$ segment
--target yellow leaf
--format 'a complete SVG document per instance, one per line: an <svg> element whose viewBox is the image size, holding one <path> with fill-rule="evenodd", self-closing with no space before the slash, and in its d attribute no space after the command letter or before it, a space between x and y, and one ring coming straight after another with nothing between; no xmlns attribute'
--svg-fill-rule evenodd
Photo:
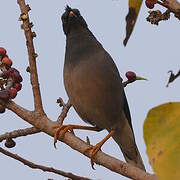
<svg viewBox="0 0 180 180"><path fill-rule="evenodd" d="M143 0L129 0L129 11L126 17L126 36L123 42L123 43L126 47L127 42L129 39L134 28L139 12L141 5Z"/></svg>
<svg viewBox="0 0 180 180"><path fill-rule="evenodd" d="M150 164L152 165L154 171L158 178L158 180L179 180L180 178L180 102L176 102L172 103L167 103L154 108L150 110L145 121L144 126L144 139L146 144L148 157L149 157Z"/></svg>
<svg viewBox="0 0 180 180"><path fill-rule="evenodd" d="M129 0L129 8L134 8L137 14L138 14L142 3L142 0Z"/></svg>

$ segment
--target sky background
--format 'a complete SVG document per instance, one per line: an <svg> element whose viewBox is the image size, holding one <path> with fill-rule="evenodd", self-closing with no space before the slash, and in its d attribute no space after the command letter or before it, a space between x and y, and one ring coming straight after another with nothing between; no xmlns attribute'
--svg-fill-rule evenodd
<svg viewBox="0 0 180 180"><path fill-rule="evenodd" d="M154 26L147 22L148 10L143 3L135 29L126 47L124 47L122 43L125 36L125 17L128 11L127 1L114 0L108 1L101 0L97 1L70 0L68 1L63 0L45 1L38 1L33 0L27 1L31 6L30 18L34 25L33 30L37 35L34 41L36 51L38 55L37 61L40 84L44 107L47 114L55 122L61 110L56 103L56 99L60 96L66 101L68 100L63 83L63 68L65 49L65 36L62 29L60 17L64 11L65 4L67 4L74 8L78 8L88 24L89 28L110 54L115 62L123 79L125 79L125 72L131 70L135 72L139 75L148 78L147 82L143 81L134 83L125 88L131 112L133 125L137 144L148 172L152 172L146 153L146 149L143 138L143 123L149 110L153 107L166 102L175 101L179 101L180 78L175 81L169 88L165 88L169 75L166 73L170 70L174 70L175 74L179 69L180 65L179 40L179 21L172 16L170 20L160 23L159 26ZM128 179L110 171L101 166L95 165L96 170L92 170L89 159L61 142L57 142L57 151L53 146L53 138L41 132L40 134L16 139L17 145L11 151L39 164L50 166L94 179L114 180L123 179ZM22 89L15 100L19 104L29 109L33 108L32 94L29 75L26 71L28 64L28 59L24 34L20 27L21 22L18 21L20 13L19 7L17 1L3 0L1 3L0 18L1 16L0 40L0 47L6 47L9 56L14 62L13 66L20 70L24 80ZM0 159L1 179L22 179L22 177L28 179L41 179L46 180L49 178L56 179L66 179L60 176L31 169L16 161L0 154ZM7 110L6 113L0 115L0 134L21 128L30 127L30 125L23 121L13 113ZM84 140L89 136L92 144L99 142L107 133L107 131L98 132L82 131L76 130L76 135ZM124 160L117 144L111 138L102 148L103 151L122 160ZM82 124L85 125L75 112L72 107L64 123ZM4 148L4 142L0 145Z"/></svg>

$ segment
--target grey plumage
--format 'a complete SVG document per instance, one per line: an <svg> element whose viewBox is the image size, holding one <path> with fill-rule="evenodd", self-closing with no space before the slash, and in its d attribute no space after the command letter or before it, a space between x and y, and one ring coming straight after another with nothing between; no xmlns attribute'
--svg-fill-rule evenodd
<svg viewBox="0 0 180 180"><path fill-rule="evenodd" d="M145 170L140 154L136 145L132 126L130 113L121 78L117 68L110 55L107 53L88 28L86 23L77 9L72 9L69 7L62 16L63 28L66 35L66 48L64 68L64 82L67 93L72 104L76 111L83 120L99 128L108 130L110 132L113 128L115 131L113 138L119 146L127 162ZM72 17L69 16L70 11L73 11L75 15Z"/></svg>

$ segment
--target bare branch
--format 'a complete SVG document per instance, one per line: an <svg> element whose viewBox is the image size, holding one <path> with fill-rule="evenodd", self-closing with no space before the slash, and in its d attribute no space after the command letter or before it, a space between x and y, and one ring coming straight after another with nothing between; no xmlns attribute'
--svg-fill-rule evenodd
<svg viewBox="0 0 180 180"><path fill-rule="evenodd" d="M1 142L7 138L15 138L19 137L24 136L35 134L41 132L40 130L35 127L31 127L31 128L20 129L12 131L13 132L8 132L4 134L0 135L0 142ZM24 119L26 119L27 113L31 120L33 116L33 113L37 113L35 112L31 112L16 104L17 105L12 107L14 108L10 109L15 112L18 116ZM71 106L69 99L67 103L64 103L62 111L58 118L57 122L62 125L63 121L67 115L68 112ZM15 103L12 101L11 100L7 106L8 109L9 107L9 109L13 106L9 105Z"/></svg>
<svg viewBox="0 0 180 180"><path fill-rule="evenodd" d="M152 6L153 8L155 3L156 4L156 3L166 8L166 11L164 12L159 11L161 10L157 10L149 11L149 15L146 19L152 24L158 25L160 21L164 20L168 20L170 17L170 13L173 13L175 17L179 19L180 21L180 3L176 0L156 0L158 1L154 1L154 5L153 3Z"/></svg>
<svg viewBox="0 0 180 180"><path fill-rule="evenodd" d="M153 175L145 172L140 169L133 166L106 154L101 151L100 151L95 155L95 159L94 159L96 163L105 167L111 170L112 171L135 180L156 180L156 177ZM29 112L24 111L21 107L14 102L10 101L7 106L8 109L11 110L19 116L21 117L27 122L31 124L36 127L36 128L41 130L47 134L53 137L55 132L54 127L57 126L57 122L54 122L44 115L45 116L37 116L39 115L34 113L33 117L32 114L28 114L27 113ZM87 156L88 157L90 157L89 151L85 154L84 153L84 152L89 146L88 144L72 134L67 132L62 140L59 136L59 141L62 141L73 149L83 154ZM26 115L25 114L24 116L24 112ZM52 143L53 145L53 140Z"/></svg>
<svg viewBox="0 0 180 180"><path fill-rule="evenodd" d="M10 99L6 105L6 108L11 110L12 111L16 114L23 119L30 119L31 116L33 116L33 111L30 111L22 107L11 100ZM12 106L12 110L11 108L11 104L15 104L15 106Z"/></svg>
<svg viewBox="0 0 180 180"><path fill-rule="evenodd" d="M177 17L180 21L180 3L176 0L160 0L162 1L157 1L158 4L166 8L171 12L174 13L175 17Z"/></svg>
<svg viewBox="0 0 180 180"><path fill-rule="evenodd" d="M65 118L66 117L69 110L71 106L70 100L67 100L69 101L65 104L64 102L63 107L63 108L61 113L58 118L57 122L61 125L62 125Z"/></svg>
<svg viewBox="0 0 180 180"><path fill-rule="evenodd" d="M21 27L23 28L26 39L26 43L28 51L29 60L30 70L30 76L32 87L34 99L34 102L35 110L40 112L43 113L44 113L41 97L40 89L39 85L37 69L36 65L36 61L37 55L35 52L33 41L34 34L31 29L32 27L32 23L30 23L28 12L30 10L29 6L26 5L24 0L19 0L17 1L20 7L21 13L20 19L24 22L23 23Z"/></svg>
<svg viewBox="0 0 180 180"><path fill-rule="evenodd" d="M7 138L15 138L19 137L24 136L35 134L41 132L40 130L34 127L32 127L30 128L20 129L5 133L5 134L0 135L0 142L1 142ZM63 104L63 108L61 113L58 118L57 123L58 121L58 124L62 125L63 123L63 121L67 115L68 112L71 106L69 99L68 102ZM25 109L24 111L22 107L21 107L16 104L17 108L16 106L16 112L14 113L18 113L21 118L21 115L25 113Z"/></svg>
<svg viewBox="0 0 180 180"><path fill-rule="evenodd" d="M19 156L16 154L14 154L0 147L0 152L7 156L8 156L18 161L19 161L25 165L26 165L31 168L35 169L39 169L46 172L50 172L66 177L70 178L74 180L90 180L89 178L81 177L68 172L65 172L61 170L55 169L52 167L48 167L41 165L36 164Z"/></svg>
<svg viewBox="0 0 180 180"><path fill-rule="evenodd" d="M180 3L176 0L162 0L164 4L164 8L165 7L169 9L174 13L177 14L175 13L179 12L180 8Z"/></svg>
<svg viewBox="0 0 180 180"><path fill-rule="evenodd" d="M41 132L41 131L34 127L29 128L21 129L20 129L5 133L5 134L0 135L0 142L1 142L7 138L15 138L25 136L30 135Z"/></svg>

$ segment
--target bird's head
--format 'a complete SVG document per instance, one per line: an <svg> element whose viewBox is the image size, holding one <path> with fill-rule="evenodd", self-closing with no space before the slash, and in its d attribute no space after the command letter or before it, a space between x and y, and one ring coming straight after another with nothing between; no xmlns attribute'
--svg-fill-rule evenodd
<svg viewBox="0 0 180 180"><path fill-rule="evenodd" d="M68 35L68 33L70 33L73 29L77 30L75 29L82 28L87 28L87 25L85 21L81 15L79 10L77 9L73 9L71 8L67 5L65 9L65 11L61 17L62 22L63 26L63 30L66 35Z"/></svg>

